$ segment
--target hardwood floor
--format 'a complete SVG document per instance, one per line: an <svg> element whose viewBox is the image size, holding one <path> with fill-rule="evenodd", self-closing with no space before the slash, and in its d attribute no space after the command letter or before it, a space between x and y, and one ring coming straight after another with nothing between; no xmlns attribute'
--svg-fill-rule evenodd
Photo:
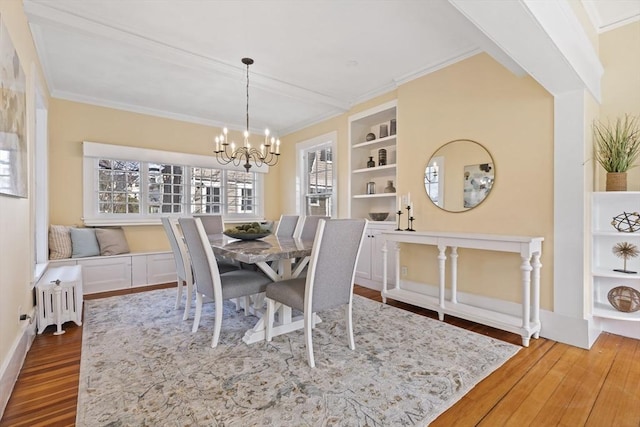
<svg viewBox="0 0 640 427"><path fill-rule="evenodd" d="M556 426L640 426L640 341L604 333L589 351L544 339L531 340L530 347L525 348L477 386L430 425L435 426ZM75 422L82 337L82 328L70 322L64 325L65 335L53 336L54 326L50 326L42 335L38 335L29 352L2 419L0 426L73 426ZM448 316L446 322L469 330L520 345L520 336ZM435 312L389 300L392 305L432 318L437 317ZM379 301L380 293L357 285L354 293ZM87 296L87 299L129 292ZM155 289L159 287L150 287L139 290Z"/></svg>

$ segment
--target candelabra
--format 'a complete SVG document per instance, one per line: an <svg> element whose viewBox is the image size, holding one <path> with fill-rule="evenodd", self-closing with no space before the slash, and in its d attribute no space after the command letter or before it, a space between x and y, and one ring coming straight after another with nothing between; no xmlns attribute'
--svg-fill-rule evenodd
<svg viewBox="0 0 640 427"><path fill-rule="evenodd" d="M402 229L400 227L400 223L402 212L402 210L399 210L395 213L398 215L397 224L397 229L396 227L395 231L402 231Z"/></svg>
<svg viewBox="0 0 640 427"><path fill-rule="evenodd" d="M408 216L407 223L408 228L405 229L405 231L415 231L413 228L413 224L414 218L411 213L412 208L409 204L406 208Z"/></svg>

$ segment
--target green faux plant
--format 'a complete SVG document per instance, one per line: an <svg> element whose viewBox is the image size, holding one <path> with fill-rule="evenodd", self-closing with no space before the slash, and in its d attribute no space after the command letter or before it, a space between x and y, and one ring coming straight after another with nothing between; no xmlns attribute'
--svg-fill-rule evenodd
<svg viewBox="0 0 640 427"><path fill-rule="evenodd" d="M640 125L638 117L626 115L622 118L618 118L613 125L609 123L605 123L598 121L594 122L593 127L593 134L596 159L607 172L627 172L634 164L640 153Z"/></svg>

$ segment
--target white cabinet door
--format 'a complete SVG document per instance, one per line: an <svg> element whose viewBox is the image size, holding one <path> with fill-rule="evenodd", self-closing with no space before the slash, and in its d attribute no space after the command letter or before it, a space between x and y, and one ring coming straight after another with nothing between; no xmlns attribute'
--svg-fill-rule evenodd
<svg viewBox="0 0 640 427"><path fill-rule="evenodd" d="M147 285L161 284L173 282L176 282L177 278L176 273L176 267L173 254L171 253L165 253L161 254L147 255Z"/></svg>
<svg viewBox="0 0 640 427"><path fill-rule="evenodd" d="M84 260L78 259L78 264L83 266L83 285L85 294L109 291L113 290L131 288L131 256L113 256L111 257L104 257Z"/></svg>
<svg viewBox="0 0 640 427"><path fill-rule="evenodd" d="M371 265L372 269L371 274L371 279L382 284L383 278L383 255L382 250L384 243L384 239L379 235L386 230L379 229L377 230L372 230L373 240L371 259ZM396 266L394 260L394 255L393 251L389 251L387 257L390 261L387 266L387 284L395 284L395 274Z"/></svg>
<svg viewBox="0 0 640 427"><path fill-rule="evenodd" d="M382 249L385 240L380 237L382 232L389 231L394 229L394 224L370 222L368 226L365 234L356 270L356 283L363 286L378 290L382 289L383 256ZM388 284L395 283L395 266L393 262L389 262L388 269Z"/></svg>
<svg viewBox="0 0 640 427"><path fill-rule="evenodd" d="M356 268L356 283L358 283L358 278L370 280L371 278L371 255L373 244L373 238L371 237L371 233L367 230L364 237Z"/></svg>

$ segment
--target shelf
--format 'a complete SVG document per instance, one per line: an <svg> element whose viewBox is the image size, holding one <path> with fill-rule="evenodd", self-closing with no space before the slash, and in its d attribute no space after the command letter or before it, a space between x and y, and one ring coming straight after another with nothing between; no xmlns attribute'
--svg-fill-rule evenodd
<svg viewBox="0 0 640 427"><path fill-rule="evenodd" d="M382 171L386 171L395 170L396 168L396 164L387 164L389 165L382 166L372 167L353 170L352 173L356 174L359 173L372 173Z"/></svg>
<svg viewBox="0 0 640 427"><path fill-rule="evenodd" d="M613 271L613 269L606 269L594 268L592 275L595 277L601 277L618 279L629 280L640 280L640 270L638 274L630 274L618 272Z"/></svg>
<svg viewBox="0 0 640 427"><path fill-rule="evenodd" d="M377 194L359 194L351 196L355 199L369 199L376 198L395 197L397 193L381 193Z"/></svg>
<svg viewBox="0 0 640 427"><path fill-rule="evenodd" d="M363 142L355 144L352 145L352 148L356 148L373 147L379 145L383 143L393 142L395 144L388 144L391 145L395 145L396 135L392 135L385 137L370 141Z"/></svg>
<svg viewBox="0 0 640 427"><path fill-rule="evenodd" d="M628 232L608 231L593 231L593 236L604 237L627 238L640 238L640 231L638 232Z"/></svg>
<svg viewBox="0 0 640 427"><path fill-rule="evenodd" d="M595 302L592 315L596 317L612 319L628 321L640 321L640 311L629 313L621 312L612 307L610 304L606 303Z"/></svg>

